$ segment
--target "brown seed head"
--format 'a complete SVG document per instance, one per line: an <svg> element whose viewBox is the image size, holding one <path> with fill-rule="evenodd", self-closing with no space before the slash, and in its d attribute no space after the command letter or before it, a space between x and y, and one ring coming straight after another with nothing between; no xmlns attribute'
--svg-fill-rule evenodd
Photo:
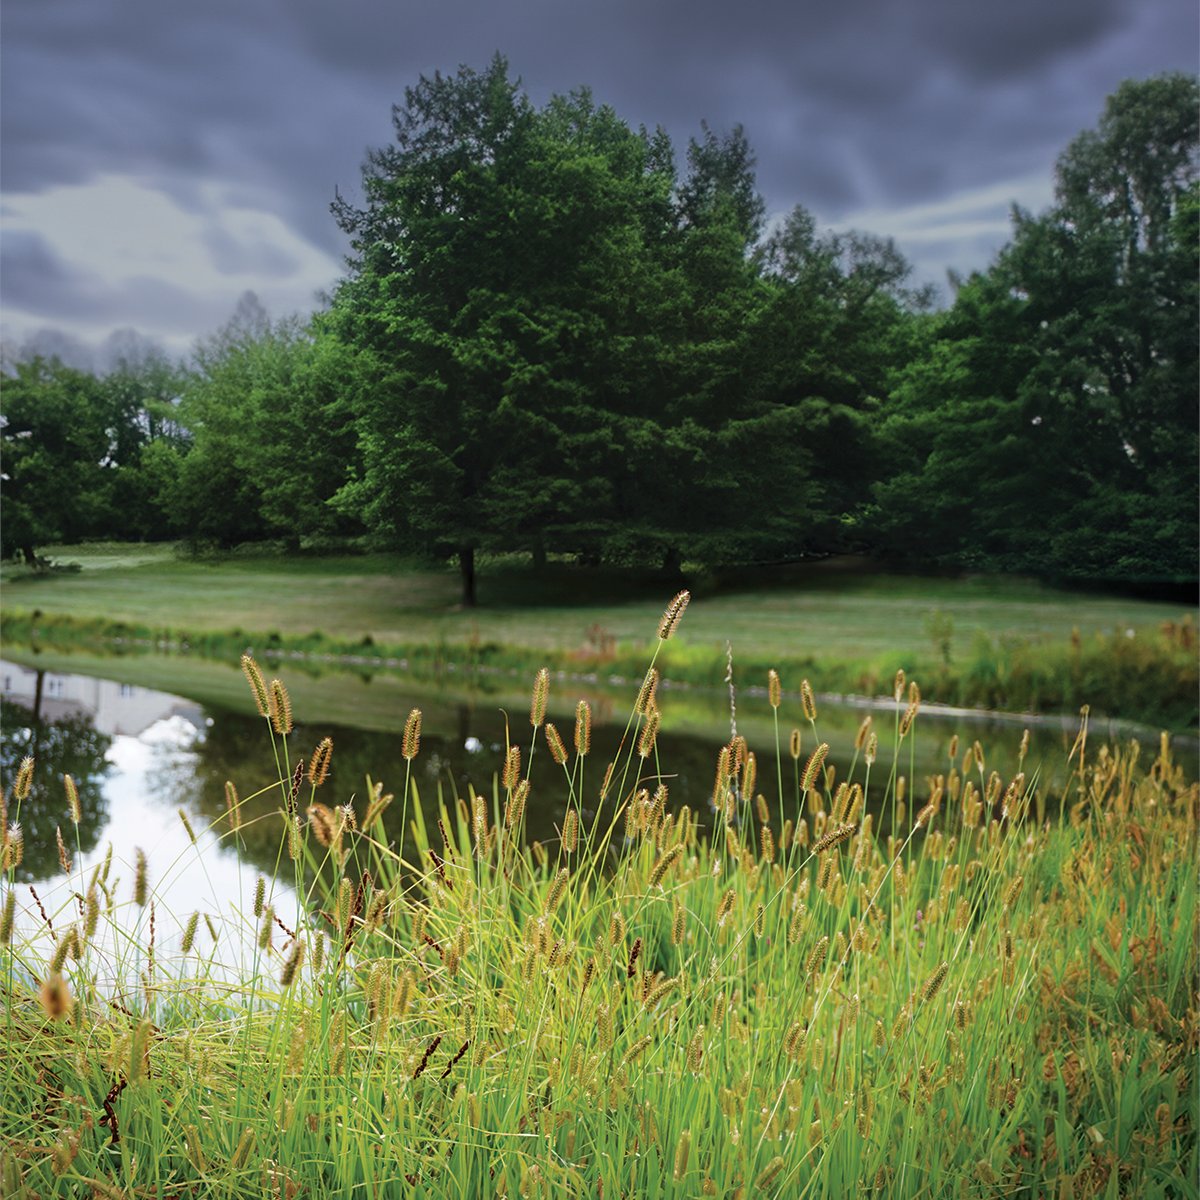
<svg viewBox="0 0 1200 1200"><path fill-rule="evenodd" d="M69 1016L73 1007L73 1001L65 981L58 972L53 972L43 982L40 989L39 998L43 1008L49 1018L56 1021L63 1020Z"/></svg>
<svg viewBox="0 0 1200 1200"><path fill-rule="evenodd" d="M317 745L310 760L307 775L309 783L315 787L319 787L327 780L329 773L333 747L333 743L331 737L325 737Z"/></svg>
<svg viewBox="0 0 1200 1200"><path fill-rule="evenodd" d="M807 792L816 785L827 754L829 749L828 743L821 742L811 754L802 776L801 783L802 789Z"/></svg>
<svg viewBox="0 0 1200 1200"><path fill-rule="evenodd" d="M801 753L801 730L798 728L793 728L790 735L789 744L789 752L793 760L799 760Z"/></svg>
<svg viewBox="0 0 1200 1200"><path fill-rule="evenodd" d="M521 776L520 748L515 745L510 745L507 750L501 781L504 788L510 791L515 788Z"/></svg>
<svg viewBox="0 0 1200 1200"><path fill-rule="evenodd" d="M402 757L407 761L411 762L419 753L422 716L421 709L413 708L406 719L402 741Z"/></svg>
<svg viewBox="0 0 1200 1200"><path fill-rule="evenodd" d="M293 725L290 698L285 685L278 679L272 679L270 686L270 713L273 729L277 734L285 735L291 732Z"/></svg>
<svg viewBox="0 0 1200 1200"><path fill-rule="evenodd" d="M690 593L684 589L675 596L665 610L658 627L658 636L660 640L667 640L672 636L690 600Z"/></svg>
<svg viewBox="0 0 1200 1200"><path fill-rule="evenodd" d="M581 757L586 756L590 749L591 723L591 712L589 704L584 700L580 700L577 705L574 741L577 754Z"/></svg>
<svg viewBox="0 0 1200 1200"><path fill-rule="evenodd" d="M647 672L641 685L635 704L635 711L640 715L648 715L649 711L656 707L656 695L660 677L656 668L651 667Z"/></svg>
<svg viewBox="0 0 1200 1200"><path fill-rule="evenodd" d="M558 765L564 765L567 758L567 751L560 734L553 723L547 723L545 727L545 735L548 747L552 760Z"/></svg>
<svg viewBox="0 0 1200 1200"><path fill-rule="evenodd" d="M768 697L771 707L778 709L781 703L781 682L778 673L775 669L768 670Z"/></svg>
<svg viewBox="0 0 1200 1200"><path fill-rule="evenodd" d="M270 703L266 684L256 663L250 655L246 654L241 657L241 668L250 686L257 710L260 716L267 717L270 712Z"/></svg>
<svg viewBox="0 0 1200 1200"><path fill-rule="evenodd" d="M55 832L58 855L61 868L64 874L70 875L71 870L71 859L63 840L60 827L56 826Z"/></svg>
<svg viewBox="0 0 1200 1200"><path fill-rule="evenodd" d="M138 906L144 907L147 899L147 860L144 852L140 847L135 849L135 857L136 861L135 870L134 899Z"/></svg>
<svg viewBox="0 0 1200 1200"><path fill-rule="evenodd" d="M530 713L531 726L536 729L544 723L548 698L549 682L549 670L544 666L538 672L535 678L532 693Z"/></svg>
<svg viewBox="0 0 1200 1200"><path fill-rule="evenodd" d="M67 773L64 777L64 785L70 818L75 825L79 824L82 818L81 807L77 787L71 775Z"/></svg>
<svg viewBox="0 0 1200 1200"><path fill-rule="evenodd" d="M638 753L644 759L649 757L653 752L661 721L661 712L656 708L651 708L645 716L638 742Z"/></svg>
<svg viewBox="0 0 1200 1200"><path fill-rule="evenodd" d="M898 705L903 697L906 679L904 670L902 668L897 670L894 681L893 694L894 700Z"/></svg>
<svg viewBox="0 0 1200 1200"><path fill-rule="evenodd" d="M800 688L802 710L805 718L811 722L817 719L817 710L814 693L809 680L803 679Z"/></svg>

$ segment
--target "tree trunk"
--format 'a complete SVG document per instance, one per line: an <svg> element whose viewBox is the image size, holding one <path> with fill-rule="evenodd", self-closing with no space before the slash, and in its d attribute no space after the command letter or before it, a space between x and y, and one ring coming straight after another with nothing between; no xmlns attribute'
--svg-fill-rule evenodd
<svg viewBox="0 0 1200 1200"><path fill-rule="evenodd" d="M461 547L459 553L462 587L462 603L464 607L472 608L476 606L475 559L475 549L472 545Z"/></svg>
<svg viewBox="0 0 1200 1200"><path fill-rule="evenodd" d="M535 571L540 573L545 569L547 561L547 554L544 542L539 539L532 547L532 564Z"/></svg>

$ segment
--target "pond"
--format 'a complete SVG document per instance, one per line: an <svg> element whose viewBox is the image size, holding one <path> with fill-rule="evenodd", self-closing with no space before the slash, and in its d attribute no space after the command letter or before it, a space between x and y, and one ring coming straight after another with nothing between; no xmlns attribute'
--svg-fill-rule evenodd
<svg viewBox="0 0 1200 1200"><path fill-rule="evenodd" d="M280 872L281 800L270 736L237 666L180 658L46 658L31 662L1 661L0 770L9 789L21 759L31 753L37 761L34 787L19 814L25 853L16 878L37 891L21 888L21 924L40 922L39 901L52 923L76 920L72 896L111 851L110 879L131 931L147 926L148 912L129 903L139 850L146 855L157 916L159 957L178 946L191 912L206 914L218 935L214 956L234 968L253 945L236 915L250 908L257 877L290 876L290 863ZM287 661L269 669L287 682L298 723L289 741L292 760L307 759L322 737L333 738L332 771L316 798L331 807L352 802L361 816L370 779L399 795L406 775L400 737L411 707L424 711L420 753L411 766L424 811L435 818L439 793L448 803L474 789L491 797L510 733L529 771L528 837L548 842L556 838L568 793L564 770L553 763L541 734L532 740L526 684L513 676L419 682L398 672L321 672ZM730 737L732 721L758 757L758 790L778 809L774 714L763 687L740 686L732 713L728 688L673 688L665 679L657 695L663 723L657 740L658 762L674 809L686 803L707 822L717 751ZM1066 760L1078 728L1078 718L1046 721L937 710L925 704L896 768L923 797L926 776L948 771L951 738L959 737L960 753L977 740L985 747L987 766L1008 779L1017 772L1021 734L1031 729L1024 769L1054 806L1067 778ZM871 713L861 705L819 696L816 731L802 718L799 696L787 693L781 706L779 729L785 807L794 814L798 772L819 739L827 742L840 779L853 760L855 734L868 714L880 738L867 804L878 803L891 772L895 705ZM594 811L606 765L618 756L638 682L553 678L548 712L571 752L577 699L587 699L593 714L591 751L583 764L583 810ZM247 799L245 827L236 846L225 817L227 780ZM69 820L62 779L70 773L78 788L82 818L77 828ZM1092 726L1091 739L1136 734L1156 751L1156 731ZM274 906L286 922L298 905L291 888L275 884ZM1174 750L1194 779L1198 749L1194 739L1176 739ZM394 843L401 836L401 804L387 811L387 833ZM55 828L59 827L72 860L69 878L61 869ZM792 728L802 729L799 763L788 753ZM138 681L170 677L178 695Z"/></svg>

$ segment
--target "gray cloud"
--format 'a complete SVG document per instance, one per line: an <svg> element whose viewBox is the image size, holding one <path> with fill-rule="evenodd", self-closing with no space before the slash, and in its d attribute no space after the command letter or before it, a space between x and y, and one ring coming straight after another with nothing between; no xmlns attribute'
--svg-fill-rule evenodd
<svg viewBox="0 0 1200 1200"><path fill-rule="evenodd" d="M772 212L803 202L825 220L838 222L857 209L912 205L1042 171L1048 176L1055 156L1079 130L1094 123L1106 96L1122 79L1165 69L1193 69L1200 17L1180 0L1016 0L1000 6L949 0L861 0L854 4L752 0L666 0L577 5L555 0L268 0L209 0L203 5L165 6L159 1L7 0L0 80L0 137L5 191L24 195L113 173L136 176L191 211L209 213L199 189L217 182L228 196L275 213L312 245L337 256L345 246L327 208L336 188L353 198L365 149L389 140L391 107L420 73L484 65L496 49L504 52L536 101L583 84L633 123L666 125L680 152L704 119L718 130L743 123L758 155L759 182ZM4 291L40 312L94 310L93 291L71 300L72 283L61 274L36 280L32 247L17 245ZM239 246L213 215L207 246L222 270L253 268L267 281L288 273L288 256L271 248ZM979 245L948 243L946 266L978 266ZM182 317L184 281L156 285Z"/></svg>

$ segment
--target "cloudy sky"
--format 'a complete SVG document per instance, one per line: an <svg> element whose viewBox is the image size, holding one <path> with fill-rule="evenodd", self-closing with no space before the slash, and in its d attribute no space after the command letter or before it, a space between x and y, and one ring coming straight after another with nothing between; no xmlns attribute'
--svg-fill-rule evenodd
<svg viewBox="0 0 1200 1200"><path fill-rule="evenodd" d="M802 203L830 227L854 226L895 237L925 281L984 265L1007 237L1009 204L1041 209L1051 198L1053 160L1077 131L1095 124L1106 96L1122 79L1197 67L1198 17L1193 0L605 0L109 0L5 0L0 121L3 334L11 345L47 328L96 346L116 329L134 328L179 353L229 318L241 293L252 288L273 315L310 310L341 272L344 244L328 209L335 189L356 198L365 150L389 141L391 106L420 74L484 64L502 51L536 102L585 83L632 124L665 125L680 152L704 120L719 131L741 122L757 152L759 184L773 215Z"/></svg>

